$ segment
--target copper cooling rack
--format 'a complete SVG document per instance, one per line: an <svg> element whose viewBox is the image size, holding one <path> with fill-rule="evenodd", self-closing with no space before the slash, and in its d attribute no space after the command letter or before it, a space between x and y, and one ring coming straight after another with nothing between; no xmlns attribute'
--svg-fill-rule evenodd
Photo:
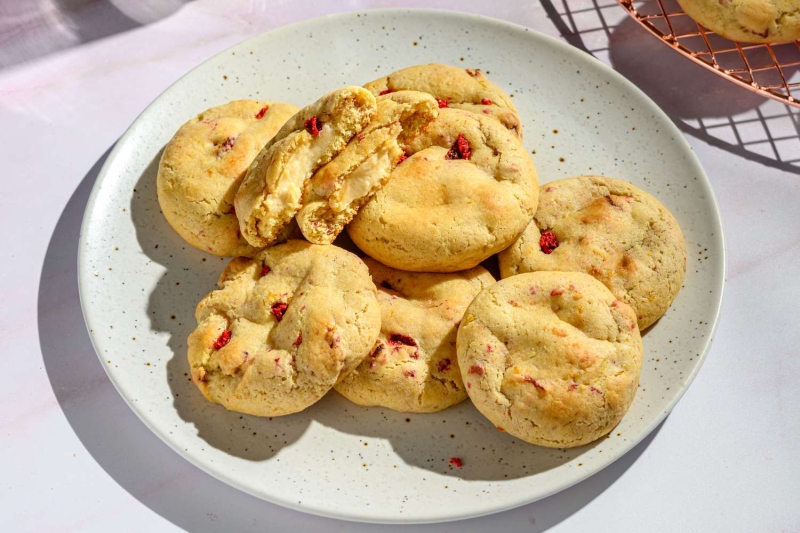
<svg viewBox="0 0 800 533"><path fill-rule="evenodd" d="M617 0L629 15L662 41L688 58L723 77L750 90L793 106L800 107L800 82L796 78L800 64L800 41L781 44L754 44L734 42L720 36L693 21L674 0L660 0L644 3L632 0Z"/></svg>

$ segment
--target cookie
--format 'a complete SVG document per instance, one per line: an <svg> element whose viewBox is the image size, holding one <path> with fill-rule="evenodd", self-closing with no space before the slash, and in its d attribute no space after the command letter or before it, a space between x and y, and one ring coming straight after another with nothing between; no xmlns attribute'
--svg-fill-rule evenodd
<svg viewBox="0 0 800 533"><path fill-rule="evenodd" d="M795 0L677 0L681 7L692 19L720 35L732 40L751 43L772 43L787 42L800 38L800 4Z"/></svg>
<svg viewBox="0 0 800 533"><path fill-rule="evenodd" d="M219 256L254 256L260 249L249 245L240 233L238 221L233 206L233 198L249 166L261 149L298 109L293 105L277 102L249 100L238 100L204 111L183 125L165 148L159 164L157 179L158 202L167 221L178 234L192 246Z"/></svg>
<svg viewBox="0 0 800 533"><path fill-rule="evenodd" d="M252 259L238 258L231 262L220 277L218 290L211 292L198 304L195 315L199 325L188 338L188 356L192 379L206 398L231 410L261 416L279 416L301 411L321 398L344 376L358 366L374 345L380 329L380 311L376 298L376 290L366 266L358 257L335 246L318 246L297 239L262 251Z"/></svg>
<svg viewBox="0 0 800 533"><path fill-rule="evenodd" d="M272 244L281 230L295 215L302 205L302 195L308 181L315 172L339 153L353 136L361 131L376 114L376 102L372 94L360 87L346 87L331 92L295 114L262 149L250 166L235 197L234 203L242 235L252 246L263 247Z"/></svg>
<svg viewBox="0 0 800 533"><path fill-rule="evenodd" d="M446 274L405 272L388 267L368 258L364 258L378 290L378 300L381 310L381 331L377 342L367 358L334 388L352 402L364 406L381 406L403 412L436 412L461 402L467 397L458 364L456 350L456 337L458 326L467 307L478 292L496 281L489 272L479 266L467 271Z"/></svg>
<svg viewBox="0 0 800 533"><path fill-rule="evenodd" d="M563 448L584 445L606 435L624 416L632 402L638 386L643 354L641 338L634 312L627 304L616 299L604 285L587 274L572 272L536 272L515 276L501 281L480 292L467 309L457 335L458 360L467 391L476 408L499 429L530 443L548 447Z"/></svg>
<svg viewBox="0 0 800 533"><path fill-rule="evenodd" d="M409 67L373 81L364 86L377 96L391 91L412 90L430 93L439 101L442 107L463 109L495 118L518 137L522 139L522 128L520 118L511 98L495 84L490 81L480 69L461 68L447 65L431 63Z"/></svg>
<svg viewBox="0 0 800 533"><path fill-rule="evenodd" d="M409 157L395 168L387 184L370 199L347 227L349 235L361 250L382 263L402 270L428 272L452 272L469 269L508 246L519 236L533 217L538 197L538 179L534 165L520 141L497 121L487 116L458 109L440 109L439 117L407 147Z"/></svg>
<svg viewBox="0 0 800 533"><path fill-rule="evenodd" d="M595 277L608 287L615 296L633 307L637 314L640 329L646 329L666 312L682 286L686 262L684 238L677 221L657 199L627 182L600 176L582 176L551 182L541 187L539 206L534 220L514 244L499 255L500 276L504 278L520 273L545 270L585 272Z"/></svg>
<svg viewBox="0 0 800 533"><path fill-rule="evenodd" d="M383 186L397 163L403 160L405 147L438 115L438 104L430 94L414 91L398 91L377 97L377 113L369 125L351 140L342 152L314 174L306 189L303 204L296 218L304 235L309 241L319 244L331 244L365 202Z"/></svg>

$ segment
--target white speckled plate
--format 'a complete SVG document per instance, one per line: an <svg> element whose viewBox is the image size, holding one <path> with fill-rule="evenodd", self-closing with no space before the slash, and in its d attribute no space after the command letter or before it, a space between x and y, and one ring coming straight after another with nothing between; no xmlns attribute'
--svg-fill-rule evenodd
<svg viewBox="0 0 800 533"><path fill-rule="evenodd" d="M168 89L142 113L112 151L91 194L82 228L79 255L80 290L84 313L97 353L120 394L151 429L182 456L219 479L266 500L311 513L354 520L381 522L432 522L472 517L515 507L548 496L590 476L620 457L658 425L686 390L701 365L713 335L723 290L725 265L721 225L712 190L694 154L667 116L633 85L593 58L556 40L518 26L480 17L438 11L387 10L332 16L284 27L246 41L205 62ZM684 288L666 316L644 335L645 361L640 390L629 413L609 437L589 446L565 451L534 447L497 430L467 402L438 414L406 415L379 408L358 408L333 392L304 413L270 420L240 415L205 401L187 377L186 338L194 326L193 311L198 300L212 288L227 261L196 250L183 243L161 216L156 198L155 177L161 150L181 124L203 109L237 98L276 99L302 106L327 91L346 84L361 84L402 67L431 61L481 68L514 98L523 120L526 148L532 151L542 182L589 172L627 179L661 199L677 217L687 240L688 270ZM449 466L449 457L461 457L463 469Z"/></svg>

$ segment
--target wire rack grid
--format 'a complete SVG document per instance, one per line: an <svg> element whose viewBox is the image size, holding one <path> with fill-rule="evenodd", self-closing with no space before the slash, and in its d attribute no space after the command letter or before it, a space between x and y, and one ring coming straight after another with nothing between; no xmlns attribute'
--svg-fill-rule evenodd
<svg viewBox="0 0 800 533"><path fill-rule="evenodd" d="M659 0L645 4L631 0L617 0L627 13L649 31L681 54L712 71L747 89L796 107L800 107L800 81L795 79L800 63L800 41L777 44L760 44L740 43L726 39L697 23L688 16L674 0Z"/></svg>

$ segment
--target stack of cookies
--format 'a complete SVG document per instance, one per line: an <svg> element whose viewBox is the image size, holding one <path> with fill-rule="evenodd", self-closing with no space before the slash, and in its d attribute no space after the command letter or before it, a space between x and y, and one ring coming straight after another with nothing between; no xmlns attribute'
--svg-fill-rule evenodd
<svg viewBox="0 0 800 533"><path fill-rule="evenodd" d="M433 64L406 68L360 87L339 88L302 109L273 101L237 101L205 111L182 127L165 149L158 173L159 201L168 222L189 244L217 255L235 257L220 276L219 287L200 301L188 351L192 379L206 398L235 411L262 416L288 415L309 407L333 389L356 404L419 413L441 411L468 398L500 429L533 444L555 447L579 446L607 434L626 413L636 392L642 363L641 331L665 313L681 286L686 265L683 238L675 219L656 199L626 182L593 175L553 181L540 188L536 168L522 144L522 123L510 98L480 71ZM333 243L344 230L361 253L356 255ZM480 265L497 254L501 281Z"/></svg>

